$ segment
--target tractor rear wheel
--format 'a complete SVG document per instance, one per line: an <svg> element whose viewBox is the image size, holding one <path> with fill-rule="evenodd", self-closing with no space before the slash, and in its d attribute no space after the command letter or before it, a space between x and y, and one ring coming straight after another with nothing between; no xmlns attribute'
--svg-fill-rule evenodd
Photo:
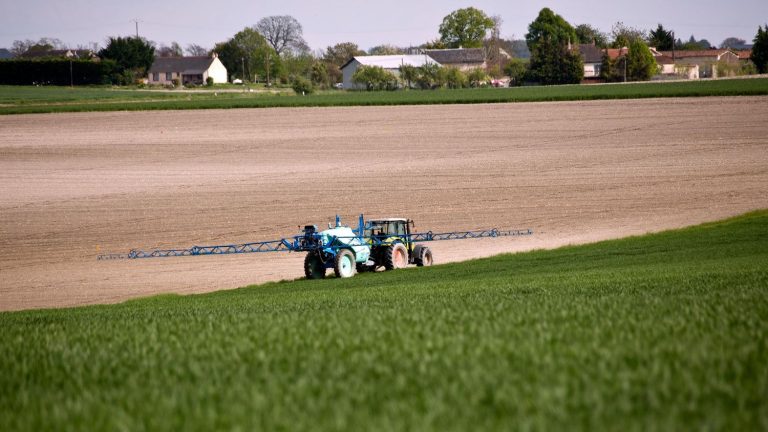
<svg viewBox="0 0 768 432"><path fill-rule="evenodd" d="M304 262L304 269L305 275L307 279L321 279L325 277L326 271L325 265L321 259L320 254L310 252L306 256Z"/></svg>
<svg viewBox="0 0 768 432"><path fill-rule="evenodd" d="M404 244L400 243L395 244L387 247L384 254L384 266L386 270L390 270L404 268L408 265L408 252Z"/></svg>
<svg viewBox="0 0 768 432"><path fill-rule="evenodd" d="M337 278L348 278L354 276L356 272L356 266L354 253L347 249L340 250L335 259L334 266L334 271Z"/></svg>
<svg viewBox="0 0 768 432"><path fill-rule="evenodd" d="M422 247L419 251L419 255L416 259L416 265L420 267L425 266L431 266L433 263L433 258L431 250L427 247Z"/></svg>

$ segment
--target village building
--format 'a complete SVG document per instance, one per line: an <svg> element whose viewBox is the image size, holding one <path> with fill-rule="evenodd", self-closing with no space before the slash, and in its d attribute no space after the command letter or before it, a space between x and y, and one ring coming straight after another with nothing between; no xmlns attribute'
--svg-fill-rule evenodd
<svg viewBox="0 0 768 432"><path fill-rule="evenodd" d="M680 51L660 51L661 54L672 58L676 69L698 69L698 75L696 78L718 78L718 63L726 65L734 65L739 63L739 55L727 49L714 49L712 50Z"/></svg>
<svg viewBox="0 0 768 432"><path fill-rule="evenodd" d="M582 57L584 70L584 77L585 81L593 81L600 77L603 55L603 50L598 47L594 44L579 44L577 46L578 50Z"/></svg>
<svg viewBox="0 0 768 432"><path fill-rule="evenodd" d="M202 56L200 57L160 57L156 58L148 72L148 83L164 85L172 84L177 78L182 85L194 84L200 85L206 83L209 77L213 79L213 83L226 83L228 78L226 68L219 59L216 53L209 57Z"/></svg>
<svg viewBox="0 0 768 432"><path fill-rule="evenodd" d="M424 53L442 65L449 67L454 67L463 71L467 71L478 68L485 69L487 65L485 52L483 48L457 48L455 49L425 49Z"/></svg>
<svg viewBox="0 0 768 432"><path fill-rule="evenodd" d="M417 55L390 55L368 56L356 56L352 58L341 67L342 75L342 88L347 89L361 89L365 88L364 86L353 82L352 77L357 70L362 66L376 66L392 73L396 76L399 76L400 72L399 68L404 65L416 67L421 67L427 64L441 65L429 56L425 54L419 54Z"/></svg>

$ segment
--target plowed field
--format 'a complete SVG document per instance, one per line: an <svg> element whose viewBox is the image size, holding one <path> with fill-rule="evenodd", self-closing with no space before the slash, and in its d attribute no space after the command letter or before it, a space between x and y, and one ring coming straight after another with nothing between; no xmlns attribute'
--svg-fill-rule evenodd
<svg viewBox="0 0 768 432"><path fill-rule="evenodd" d="M0 310L110 303L156 293L196 293L302 276L302 255L285 253L136 260L96 261L97 254L138 248L173 247L275 239L296 234L299 225L330 221L337 212L350 224L360 212L370 216L402 216L416 219L416 230L464 230L486 228L533 228L534 237L437 242L432 245L437 263L639 234L724 218L768 205L768 97L737 97L515 104L136 112L3 116L0 125Z"/></svg>

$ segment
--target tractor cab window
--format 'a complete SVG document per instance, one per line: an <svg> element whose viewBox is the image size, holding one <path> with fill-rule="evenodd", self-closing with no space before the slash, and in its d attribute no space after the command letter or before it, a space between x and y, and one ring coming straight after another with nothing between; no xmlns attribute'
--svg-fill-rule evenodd
<svg viewBox="0 0 768 432"><path fill-rule="evenodd" d="M401 221L375 221L370 223L370 227L365 230L365 236L406 236L406 231L405 222Z"/></svg>

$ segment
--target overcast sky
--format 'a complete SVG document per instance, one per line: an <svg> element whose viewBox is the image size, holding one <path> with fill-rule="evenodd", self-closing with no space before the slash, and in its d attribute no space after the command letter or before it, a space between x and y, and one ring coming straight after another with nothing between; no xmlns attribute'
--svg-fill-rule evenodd
<svg viewBox="0 0 768 432"><path fill-rule="evenodd" d="M210 48L217 42L224 41L243 28L255 24L262 16L291 14L303 25L305 38L314 51L339 42L351 41L366 49L379 44L391 44L401 46L417 45L436 38L443 17L456 9L471 6L481 9L489 15L499 15L503 18L502 37L522 38L542 7L550 7L573 25L588 23L607 33L615 22L622 21L627 25L647 29L655 28L658 22L676 32L676 36L686 41L692 34L698 39L705 38L717 46L727 37L734 36L751 42L759 26L768 22L768 0L737 0L728 2L679 0L597 0L533 2L504 0L457 1L453 0L389 0L372 2L287 0L273 1L240 0L220 1L138 0L123 1L105 0L0 0L0 47L10 47L14 40L37 39L44 36L58 38L72 47L95 42L102 46L109 36L135 35L134 18L139 21L139 35L159 43L179 42L183 47L192 42Z"/></svg>

